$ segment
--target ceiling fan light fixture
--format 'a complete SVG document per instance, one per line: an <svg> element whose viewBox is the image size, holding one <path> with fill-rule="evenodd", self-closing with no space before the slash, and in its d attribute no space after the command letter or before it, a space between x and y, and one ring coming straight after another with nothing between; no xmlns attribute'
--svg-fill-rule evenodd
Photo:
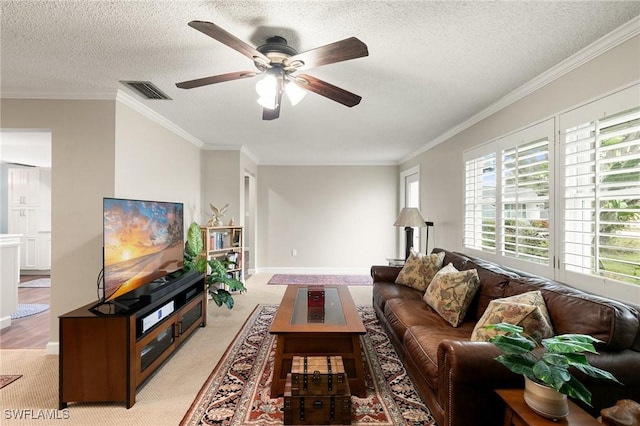
<svg viewBox="0 0 640 426"><path fill-rule="evenodd" d="M274 109L277 107L275 97L259 97L257 101L258 104L265 108L270 109Z"/></svg>
<svg viewBox="0 0 640 426"><path fill-rule="evenodd" d="M293 106L297 105L305 96L307 92L301 88L297 86L293 81L287 81L285 87L285 92L290 101Z"/></svg>
<svg viewBox="0 0 640 426"><path fill-rule="evenodd" d="M273 74L267 73L263 79L259 80L256 84L256 91L259 96L258 103L265 108L271 109L275 109L277 105L277 79Z"/></svg>
<svg viewBox="0 0 640 426"><path fill-rule="evenodd" d="M256 91L260 97L272 97L275 95L277 88L277 82L275 77L271 74L267 74L263 79L259 80L256 84Z"/></svg>

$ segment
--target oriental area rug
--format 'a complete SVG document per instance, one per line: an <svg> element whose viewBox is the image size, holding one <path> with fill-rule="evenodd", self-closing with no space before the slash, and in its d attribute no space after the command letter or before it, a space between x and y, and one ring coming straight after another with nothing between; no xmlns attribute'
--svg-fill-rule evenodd
<svg viewBox="0 0 640 426"><path fill-rule="evenodd" d="M17 380L23 376L21 375L0 375L0 389L1 389Z"/></svg>
<svg viewBox="0 0 640 426"><path fill-rule="evenodd" d="M344 285L350 286L361 285L372 285L372 278L367 275L334 275L312 274L274 274L267 283L271 285L331 285L335 286Z"/></svg>
<svg viewBox="0 0 640 426"><path fill-rule="evenodd" d="M204 425L224 425L233 426L256 425L282 425L284 397L270 398L271 376L276 340L268 331L277 310L278 305L259 305L251 315L238 335L205 383L181 422L181 426ZM384 426L399 425L436 425L433 417L420 398L385 333L380 326L371 305L357 307L368 333L361 338L365 363L366 398L352 397L352 424Z"/></svg>

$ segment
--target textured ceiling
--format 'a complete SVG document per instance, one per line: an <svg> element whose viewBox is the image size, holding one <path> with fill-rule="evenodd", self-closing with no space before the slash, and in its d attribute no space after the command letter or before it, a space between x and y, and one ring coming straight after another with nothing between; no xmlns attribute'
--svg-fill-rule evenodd
<svg viewBox="0 0 640 426"><path fill-rule="evenodd" d="M309 163L364 164L394 162L414 152L565 59L640 14L640 2L594 1L467 1L160 1L1 1L1 70L0 89L6 97L61 97L104 98L105 93L125 92L208 146L242 146L263 164ZM211 21L255 47L272 35L282 35L300 52L353 36L367 44L370 53L367 57L311 69L307 73L362 96L361 104L350 109L310 92L296 108L284 101L279 120L263 121L261 107L256 103L255 78L217 84L191 90L176 89L175 82L243 70L255 70L252 62L243 55L187 26L190 20ZM150 80L171 97L170 101L144 100L121 84L121 80Z"/></svg>

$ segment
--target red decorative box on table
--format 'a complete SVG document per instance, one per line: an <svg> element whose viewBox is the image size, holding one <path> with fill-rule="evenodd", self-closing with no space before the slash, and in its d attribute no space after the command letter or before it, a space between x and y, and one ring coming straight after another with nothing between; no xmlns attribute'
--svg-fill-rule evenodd
<svg viewBox="0 0 640 426"><path fill-rule="evenodd" d="M308 300L308 308L324 308L325 304L325 294L324 287L320 286L307 286Z"/></svg>

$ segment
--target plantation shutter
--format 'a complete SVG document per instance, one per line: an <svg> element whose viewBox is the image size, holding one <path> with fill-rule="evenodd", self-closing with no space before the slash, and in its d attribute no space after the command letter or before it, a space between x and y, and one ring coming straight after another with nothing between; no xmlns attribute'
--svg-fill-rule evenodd
<svg viewBox="0 0 640 426"><path fill-rule="evenodd" d="M551 193L550 170L551 155L550 150L554 127L553 120L549 120L506 137L499 142L501 149L501 216L499 233L501 237L500 252L503 256L546 265L551 265L550 242L550 211Z"/></svg>
<svg viewBox="0 0 640 426"><path fill-rule="evenodd" d="M563 160L564 209L562 242L564 270L568 273L576 273L640 285L640 97L637 85L630 89L625 90L567 113L561 116L561 149Z"/></svg>
<svg viewBox="0 0 640 426"><path fill-rule="evenodd" d="M497 178L495 144L491 144L465 153L465 195L464 238L463 245L467 248L495 253L496 243L496 176Z"/></svg>

